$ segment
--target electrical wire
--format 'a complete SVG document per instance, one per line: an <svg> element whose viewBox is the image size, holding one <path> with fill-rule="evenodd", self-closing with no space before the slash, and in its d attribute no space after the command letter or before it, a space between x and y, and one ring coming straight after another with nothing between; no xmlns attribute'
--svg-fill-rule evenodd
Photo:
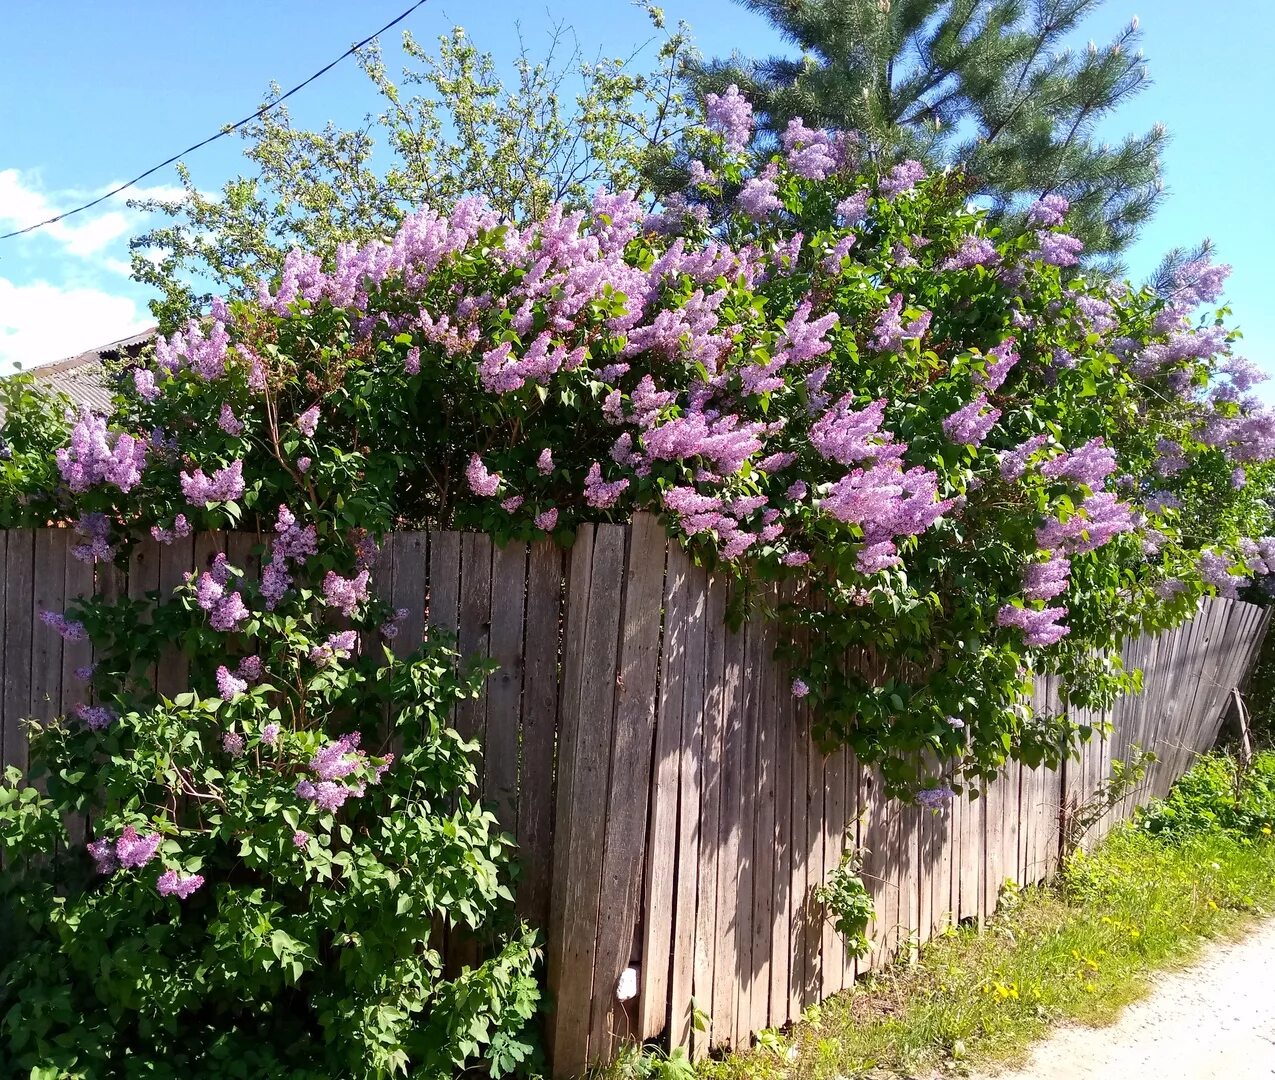
<svg viewBox="0 0 1275 1080"><path fill-rule="evenodd" d="M335 59L306 79L256 111L233 124L224 127L217 133L191 146L87 203L21 229L0 235L0 240L5 240L26 234L58 222L92 208L120 193L193 152L206 146L261 117L325 74L346 58L354 54L377 37L401 22L428 1L418 0L390 22L351 47Z"/></svg>

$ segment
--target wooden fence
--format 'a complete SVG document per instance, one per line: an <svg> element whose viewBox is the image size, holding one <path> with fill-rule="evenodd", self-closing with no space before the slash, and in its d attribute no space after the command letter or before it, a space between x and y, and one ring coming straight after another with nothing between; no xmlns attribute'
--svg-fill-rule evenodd
<svg viewBox="0 0 1275 1080"><path fill-rule="evenodd" d="M1111 728L1059 773L1013 766L982 798L932 812L880 797L877 778L844 750L825 757L809 740L809 711L789 693L790 676L772 657L778 630L763 620L731 633L723 620L731 585L693 565L650 516L626 526L584 526L569 553L546 541L498 548L483 534L394 533L381 552L374 579L379 593L410 612L394 648L409 651L430 625L456 632L463 655L487 655L500 665L483 698L460 708L456 725L484 745L483 794L520 848L519 909L545 931L552 1010L546 1027L556 1074L570 1075L613 1054L619 1040L657 1038L702 1055L711 1048L745 1045L753 1032L795 1019L805 1007L847 986L858 973L915 947L953 920L987 918L1004 881L1037 882L1056 866L1061 818L1089 795L1134 742L1161 755L1142 792L1119 805L1097 832L1131 813L1135 797L1163 793L1196 753L1214 743L1230 688L1243 678L1266 630L1266 610L1233 601L1207 601L1194 621L1171 633L1126 643L1125 662L1145 669L1145 690L1107 715L1076 718ZM201 535L167 547L141 546L125 575L70 559L65 529L1 533L3 634L0 750L5 764L26 764L20 717L56 715L81 701L82 684L70 674L92 658L87 643L64 643L37 618L94 589L119 589L134 597L169 589L219 551L254 573L256 535ZM872 954L853 963L812 894L849 846L866 850L865 878L877 902ZM164 664L157 677L172 692L184 685L182 668ZM636 997L619 1000L621 974L636 969ZM1039 680L1038 705L1057 705L1053 679ZM692 1022L696 1010L708 1018L704 1031Z"/></svg>

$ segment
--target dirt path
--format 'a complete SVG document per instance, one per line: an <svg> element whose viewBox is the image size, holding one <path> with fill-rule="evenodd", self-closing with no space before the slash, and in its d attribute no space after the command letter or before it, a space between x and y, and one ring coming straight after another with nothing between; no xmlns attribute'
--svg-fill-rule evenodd
<svg viewBox="0 0 1275 1080"><path fill-rule="evenodd" d="M1149 997L1127 1008L1112 1026L1105 1028L1066 1027L1034 1049L1030 1062L1020 1071L999 1073L995 1080L1269 1080L1275 1076L1275 921L1270 921L1240 941L1216 946L1191 967L1160 976Z"/></svg>

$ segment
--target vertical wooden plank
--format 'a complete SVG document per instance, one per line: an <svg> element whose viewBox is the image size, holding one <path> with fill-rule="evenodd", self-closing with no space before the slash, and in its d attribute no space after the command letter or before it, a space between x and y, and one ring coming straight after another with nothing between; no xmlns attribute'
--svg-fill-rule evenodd
<svg viewBox="0 0 1275 1080"><path fill-rule="evenodd" d="M173 603L173 593L184 583L185 575L195 568L194 537L188 536L175 538L172 544L160 546L158 583L162 604ZM170 699L189 688L189 661L183 649L175 645L165 655L157 673L157 691Z"/></svg>
<svg viewBox="0 0 1275 1080"><path fill-rule="evenodd" d="M454 636L458 633L461 580L461 534L449 531L442 532L431 531L429 535L428 626Z"/></svg>
<svg viewBox="0 0 1275 1080"><path fill-rule="evenodd" d="M466 533L461 536L461 568L460 615L458 638L460 656L466 659L486 659L489 655L490 637L492 549L491 538L484 534ZM464 738L482 741L485 733L487 696L485 692L476 698L462 701L457 707L456 728ZM480 761L480 773L485 773L485 762Z"/></svg>
<svg viewBox="0 0 1275 1080"><path fill-rule="evenodd" d="M594 985L604 849L611 745L615 735L615 697L622 597L616 585L623 575L625 530L617 526L584 527L579 532L571 555L563 671L563 703L549 947L549 983L556 1007L550 1025L555 1075L570 1076L582 1072L588 1060L591 1005L595 994L612 998L616 986Z"/></svg>
<svg viewBox="0 0 1275 1080"><path fill-rule="evenodd" d="M650 809L650 825L646 855L641 973L642 987L638 1012L638 1035L641 1040L653 1039L663 1031L669 1018L671 973L676 960L673 945L676 889L679 875L694 871L682 865L681 830L679 821L680 775L683 768L694 769L693 761L683 760L683 701L687 662L688 606L687 575L690 562L679 544L671 544L668 550L664 598L664 632L660 655L659 705L657 709ZM671 1046L689 1045L689 1028L674 1010L672 1018ZM687 1041L681 1041L684 1026Z"/></svg>
<svg viewBox="0 0 1275 1080"><path fill-rule="evenodd" d="M706 624L708 599L701 573L695 570L680 545L669 543L668 578L681 575L684 590L682 683L677 860L675 878L673 951L669 1009L671 1019L670 1046L691 1046L700 913L697 909L702 839L701 816L706 727Z"/></svg>
<svg viewBox="0 0 1275 1080"><path fill-rule="evenodd" d="M526 589L527 549L525 543L515 542L495 549L491 558L490 656L499 666L487 682L486 711L484 796L502 829L512 834L516 831L520 721L523 680L524 606Z"/></svg>
<svg viewBox="0 0 1275 1080"><path fill-rule="evenodd" d="M34 627L40 612L46 610L61 612L66 608L64 590L66 564L69 557L67 541L68 531L63 529L37 529L34 534L33 551L34 571L33 606L28 617L33 620L30 677L30 711L32 716L43 721L51 720L60 711L63 638L40 624L38 633Z"/></svg>
<svg viewBox="0 0 1275 1080"><path fill-rule="evenodd" d="M823 883L838 868L843 853L846 819L845 795L846 749L839 747L824 760L824 776ZM827 998L843 989L844 971L844 945L826 910L822 915L821 995Z"/></svg>
<svg viewBox="0 0 1275 1080"><path fill-rule="evenodd" d="M754 618L752 677L756 699L756 768L754 790L752 956L751 1033L770 1027L772 975L772 941L775 903L777 764L775 700L773 696L775 643L773 623L767 615ZM773 588L765 591L768 601L773 597Z"/></svg>
<svg viewBox="0 0 1275 1080"><path fill-rule="evenodd" d="M741 688L744 659L745 633L731 631L726 635L722 701L723 733L718 834L717 911L717 931L714 966L713 1023L715 1044L719 1046L734 1045L738 1013L740 892L742 883L740 838L741 781L744 767L745 737Z"/></svg>
<svg viewBox="0 0 1275 1080"><path fill-rule="evenodd" d="M752 1001L756 972L753 962L754 838L756 809L758 732L757 711L756 657L760 627L755 623L748 623L741 629L742 649L739 690L741 737L741 752L737 807L739 843L738 852L738 880L736 930L736 994L734 1046L744 1048L749 1045L752 1014Z"/></svg>
<svg viewBox="0 0 1275 1080"><path fill-rule="evenodd" d="M137 541L129 557L127 590L129 598L146 604L149 593L156 592L160 586L160 544L147 536ZM158 665L153 662L143 668L135 668L133 673L153 688L156 684ZM152 622L151 610L146 610L140 618L143 624ZM203 693L213 693L212 688L205 688Z"/></svg>
<svg viewBox="0 0 1275 1080"><path fill-rule="evenodd" d="M581 1016L581 1005L588 1002L592 987L592 955L586 968L571 962L572 948L582 941L577 930L582 920L580 891L585 878L574 874L576 864L584 863L588 823L582 821L579 835L573 832L578 768L580 787L598 788L596 751L588 763L582 755L582 742L589 741L581 701L587 656L586 652L595 540L595 526L585 523L578 531L567 560L561 682L560 743L557 758L557 780L554 807L554 850L547 949L547 979L552 1011L546 1028L555 1076L567 1076L583 1067L587 1058L588 1024L587 1007ZM431 623L434 617L433 556L438 549L431 534ZM589 929L587 943L591 954L596 921ZM569 1002L575 1007L573 1013L565 1013L563 1005Z"/></svg>
<svg viewBox="0 0 1275 1080"><path fill-rule="evenodd" d="M558 667L564 574L563 552L550 540L536 540L530 547L525 621L526 625L517 837L523 873L518 885L518 912L537 926L548 926L552 867L554 863L553 827L555 746L557 739L559 686Z"/></svg>
<svg viewBox="0 0 1275 1080"><path fill-rule="evenodd" d="M808 710L804 702L792 697L790 681L785 683L784 691L792 703L792 728L789 736L792 778L789 817L791 825L791 862L789 960L789 992L788 1011L790 1018L799 1016L806 1004L808 980L806 964L808 928L812 904L809 896L810 882L808 877L810 852L807 807L808 773L811 742Z"/></svg>
<svg viewBox="0 0 1275 1080"><path fill-rule="evenodd" d="M784 1026L794 1017L790 1011L791 993L792 886L793 870L792 829L794 699L791 693L791 675L787 667L772 656L770 660L767 701L774 723L773 745L775 762L773 910L769 948L771 969L769 1027ZM790 589L786 587L775 597L780 605L789 598ZM779 637L778 624L771 624L771 642Z"/></svg>
<svg viewBox="0 0 1275 1080"><path fill-rule="evenodd" d="M92 661L92 644L87 638L79 641L68 641L63 644L62 671L61 675L62 697L59 712L65 715L73 713L77 706L88 703L88 688L86 680L76 675L76 671L88 667ZM92 599L94 590L94 569L92 561L80 560L69 553L74 544L68 541L68 556L65 562L65 574L63 590L65 607L70 607L75 601Z"/></svg>
<svg viewBox="0 0 1275 1080"><path fill-rule="evenodd" d="M806 880L803 959L804 979L802 1008L815 1003L820 999L823 983L822 963L823 915L822 906L814 900L814 890L824 882L825 823L824 802L825 793L824 756L814 737L815 721L811 711L807 705L808 730L812 736L805 744L806 768L805 804L802 810L806 823Z"/></svg>
<svg viewBox="0 0 1275 1080"><path fill-rule="evenodd" d="M975 799L967 795L961 812L962 830L959 860L960 874L960 919L974 919L981 926L984 918L985 836L984 820L987 800L985 790Z"/></svg>
<svg viewBox="0 0 1275 1080"><path fill-rule="evenodd" d="M694 998L696 1006L708 1014L709 1026L706 1032L693 1034L692 1042L694 1057L702 1059L711 1047L730 1038L729 1018L723 1018L715 998L719 913L720 829L725 742L726 588L724 580L708 576L696 568L691 579L705 596L705 672L700 823L700 855L695 938Z"/></svg>
<svg viewBox="0 0 1275 1080"><path fill-rule="evenodd" d="M611 688L615 713L602 870L601 901L598 923L590 1047L592 1061L609 1061L619 1041L631 1036L637 1017L629 1014L615 996L621 974L638 955L638 912L648 838L648 813L658 687L658 668L667 535L655 516L639 513L631 522L624 578L624 605L620 628L618 675ZM649 834L649 843L668 847L676 844L676 821L670 818L662 823L663 832ZM620 526L602 526L620 532Z"/></svg>
<svg viewBox="0 0 1275 1080"><path fill-rule="evenodd" d="M391 644L392 651L400 659L407 657L421 644L425 636L425 618L428 571L428 534L420 531L392 533L386 541L392 568L393 584L389 600L395 612L404 611L406 615L397 622L397 633Z"/></svg>

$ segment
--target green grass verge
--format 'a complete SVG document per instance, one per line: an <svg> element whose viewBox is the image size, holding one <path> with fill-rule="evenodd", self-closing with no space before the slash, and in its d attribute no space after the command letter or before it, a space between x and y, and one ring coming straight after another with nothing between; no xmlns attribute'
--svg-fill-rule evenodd
<svg viewBox="0 0 1275 1080"><path fill-rule="evenodd" d="M1146 993L1148 974L1192 959L1206 941L1238 935L1254 917L1275 909L1275 844L1270 833L1275 813L1275 755L1262 755L1238 805L1233 798L1233 767L1226 759L1207 758L1173 794L1133 824L1119 827L1089 855L1073 856L1056 885L1008 892L1001 910L981 934L968 926L949 931L924 948L916 965L891 967L814 1008L789 1032L763 1032L752 1049L698 1065L692 1074L702 1080L785 1080L910 1076L937 1069L959 1074L974 1066L1017 1061L1052 1025L1064 1020L1096 1025L1110 1022L1122 1007ZM608 1071L608 1077L691 1077L688 1060L633 1052Z"/></svg>

